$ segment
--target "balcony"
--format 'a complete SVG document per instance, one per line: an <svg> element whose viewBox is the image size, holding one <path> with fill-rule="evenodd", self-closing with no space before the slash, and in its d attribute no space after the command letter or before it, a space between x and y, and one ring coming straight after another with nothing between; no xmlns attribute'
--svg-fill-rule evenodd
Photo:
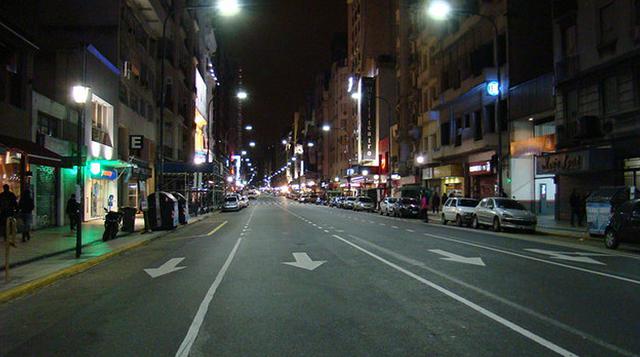
<svg viewBox="0 0 640 357"><path fill-rule="evenodd" d="M113 145L109 133L99 128L93 127L92 128L92 135L91 140L98 143L108 146L112 147Z"/></svg>
<svg viewBox="0 0 640 357"><path fill-rule="evenodd" d="M564 81L571 79L577 75L580 70L579 58L578 54L573 56L567 57L556 63L555 68L555 72L558 83Z"/></svg>

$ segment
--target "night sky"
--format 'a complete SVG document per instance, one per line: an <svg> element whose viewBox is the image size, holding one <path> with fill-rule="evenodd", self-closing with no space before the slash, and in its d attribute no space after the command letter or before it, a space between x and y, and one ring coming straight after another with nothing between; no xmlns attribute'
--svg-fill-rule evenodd
<svg viewBox="0 0 640 357"><path fill-rule="evenodd" d="M244 75L244 86L249 93L249 99L243 106L245 122L253 124L256 129L254 133L259 150L279 142L283 131L292 122L293 114L304 102L305 93L312 89L315 74L331 69L331 42L334 32L346 32L347 23L346 0L244 0L242 15L225 21L223 31L224 47L228 58L241 65Z"/></svg>

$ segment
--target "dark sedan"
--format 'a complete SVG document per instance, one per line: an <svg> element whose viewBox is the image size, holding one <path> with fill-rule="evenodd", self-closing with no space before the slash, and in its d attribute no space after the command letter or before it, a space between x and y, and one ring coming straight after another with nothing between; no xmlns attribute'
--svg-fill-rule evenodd
<svg viewBox="0 0 640 357"><path fill-rule="evenodd" d="M636 199L622 204L614 213L610 220L605 232L605 246L610 249L616 249L621 242L640 242L640 199Z"/></svg>
<svg viewBox="0 0 640 357"><path fill-rule="evenodd" d="M414 198L408 198L400 198L395 204L393 210L394 215L398 217L419 217L420 211L419 202Z"/></svg>

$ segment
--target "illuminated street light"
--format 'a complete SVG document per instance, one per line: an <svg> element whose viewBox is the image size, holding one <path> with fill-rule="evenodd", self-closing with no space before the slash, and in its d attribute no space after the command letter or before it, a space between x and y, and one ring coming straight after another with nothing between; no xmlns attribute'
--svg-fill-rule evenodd
<svg viewBox="0 0 640 357"><path fill-rule="evenodd" d="M250 162L250 158L246 158L245 161L246 162Z"/></svg>
<svg viewBox="0 0 640 357"><path fill-rule="evenodd" d="M425 161L425 157L422 155L418 155L416 158L416 162L419 164L424 164Z"/></svg>
<svg viewBox="0 0 640 357"><path fill-rule="evenodd" d="M247 151L246 150L242 150L241 153L242 157L243 156L247 155Z"/></svg>
<svg viewBox="0 0 640 357"><path fill-rule="evenodd" d="M253 141L252 140L249 144L250 147L255 147L256 145L257 144Z"/></svg>
<svg viewBox="0 0 640 357"><path fill-rule="evenodd" d="M310 142L306 145L309 147L313 147L316 145L312 142Z"/></svg>
<svg viewBox="0 0 640 357"><path fill-rule="evenodd" d="M427 13L428 13L430 17L436 20L444 20L448 18L451 13L451 5L447 1L441 0L433 0L429 5L427 9Z"/></svg>
<svg viewBox="0 0 640 357"><path fill-rule="evenodd" d="M335 182L339 182L340 180L340 179L337 175L334 179Z"/></svg>
<svg viewBox="0 0 640 357"><path fill-rule="evenodd" d="M286 139L282 139L281 143L284 145L288 144L287 143L287 140Z"/></svg>
<svg viewBox="0 0 640 357"><path fill-rule="evenodd" d="M248 98L248 94L247 92L243 90L239 90L236 95L238 99L243 100L247 99Z"/></svg>
<svg viewBox="0 0 640 357"><path fill-rule="evenodd" d="M253 126L249 124L250 125L246 125L245 128L245 130L249 131L253 130Z"/></svg>
<svg viewBox="0 0 640 357"><path fill-rule="evenodd" d="M322 126L322 130L325 132L329 132L331 129L330 125L329 124L325 124Z"/></svg>
<svg viewBox="0 0 640 357"><path fill-rule="evenodd" d="M77 85L72 87L72 97L75 103L80 104L84 104L88 101L90 92L90 88L85 86L79 85Z"/></svg>
<svg viewBox="0 0 640 357"><path fill-rule="evenodd" d="M234 181L234 177L232 176L228 176L226 180L227 180L228 183L232 183Z"/></svg>
<svg viewBox="0 0 640 357"><path fill-rule="evenodd" d="M236 15L240 12L240 8L239 4L237 0L219 0L217 3L217 8L221 15L225 17L235 16Z"/></svg>
<svg viewBox="0 0 640 357"><path fill-rule="evenodd" d="M295 161L298 159L296 157L291 157L293 158L290 160Z"/></svg>

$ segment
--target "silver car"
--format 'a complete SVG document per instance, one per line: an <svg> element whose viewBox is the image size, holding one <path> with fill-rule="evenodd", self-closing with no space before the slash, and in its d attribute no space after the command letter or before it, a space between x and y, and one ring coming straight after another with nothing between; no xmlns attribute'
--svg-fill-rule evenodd
<svg viewBox="0 0 640 357"><path fill-rule="evenodd" d="M483 198L475 209L473 219L473 227L478 228L481 226L488 226L492 227L494 231L498 232L505 228L510 228L530 231L534 232L537 222L537 218L533 213L529 211L520 203L512 199L506 198L492 197L492 198Z"/></svg>
<svg viewBox="0 0 640 357"><path fill-rule="evenodd" d="M375 209L375 205L373 200L369 197L357 197L353 207L354 212L355 211L368 211L373 212Z"/></svg>
<svg viewBox="0 0 640 357"><path fill-rule="evenodd" d="M380 203L380 207L379 212L382 215L392 216L393 214L393 210L394 206L398 199L398 198L391 197L387 197Z"/></svg>
<svg viewBox="0 0 640 357"><path fill-rule="evenodd" d="M450 198L445 203L442 209L441 220L442 224L446 225L450 221L455 222L457 226L470 225L472 223L476 206L478 205L479 201L475 199L463 198Z"/></svg>
<svg viewBox="0 0 640 357"><path fill-rule="evenodd" d="M240 202L237 196L238 195L230 195L225 197L222 207L222 211L236 211L240 210Z"/></svg>

